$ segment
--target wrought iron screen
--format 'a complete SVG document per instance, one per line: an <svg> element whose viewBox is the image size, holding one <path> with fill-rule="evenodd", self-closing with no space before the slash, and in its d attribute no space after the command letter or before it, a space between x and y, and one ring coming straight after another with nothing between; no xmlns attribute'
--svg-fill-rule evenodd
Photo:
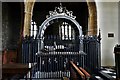
<svg viewBox="0 0 120 80"><path fill-rule="evenodd" d="M81 53L78 48L79 48L78 41L79 43L79 38L75 38L76 40L65 42L67 41L60 41L59 37L58 36L54 36L50 35L52 36L46 36L44 41L45 45L44 44L45 49L41 51L43 52L40 54L37 53L38 49L38 41L33 38L27 38L23 40L22 51L22 56L23 60L22 62L26 64L31 63L37 63L37 65L33 68L32 73L32 77L35 78L60 78L64 76L70 77L69 65L69 61L74 61L77 65L87 69L89 71L95 72L95 71L100 69L100 45L99 38L95 36L89 37L84 37L83 40L84 45L83 51L84 49L85 55L82 51ZM72 46L69 46L69 44L72 44Z"/></svg>

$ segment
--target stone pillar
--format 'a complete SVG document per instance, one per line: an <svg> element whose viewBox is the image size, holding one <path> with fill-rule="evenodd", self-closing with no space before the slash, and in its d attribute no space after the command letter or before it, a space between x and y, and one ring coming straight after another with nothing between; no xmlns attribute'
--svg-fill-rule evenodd
<svg viewBox="0 0 120 80"><path fill-rule="evenodd" d="M30 29L32 16L33 9L35 1L36 0L26 0L25 5L25 9L24 22L24 27L23 36L25 37L26 36L30 36Z"/></svg>
<svg viewBox="0 0 120 80"><path fill-rule="evenodd" d="M96 6L95 2L89 2L89 0L87 0L88 9L89 13L88 24L88 35L97 35L97 13Z"/></svg>

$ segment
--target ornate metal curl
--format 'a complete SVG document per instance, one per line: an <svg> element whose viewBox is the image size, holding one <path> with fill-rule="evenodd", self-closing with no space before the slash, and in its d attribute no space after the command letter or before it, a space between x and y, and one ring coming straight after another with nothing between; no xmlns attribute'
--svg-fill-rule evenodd
<svg viewBox="0 0 120 80"><path fill-rule="evenodd" d="M48 18L52 16L58 15L62 15L71 17L73 19L77 18L75 17L77 16L73 16L73 12L72 11L68 11L65 6L64 8L62 5L62 4L61 2L59 7L55 7L55 10L53 11L49 11L49 15L46 16L46 18Z"/></svg>

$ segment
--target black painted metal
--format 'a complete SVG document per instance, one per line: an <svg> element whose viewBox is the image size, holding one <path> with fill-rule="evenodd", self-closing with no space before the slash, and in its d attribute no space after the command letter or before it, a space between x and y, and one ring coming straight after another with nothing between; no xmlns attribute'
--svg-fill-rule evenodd
<svg viewBox="0 0 120 80"><path fill-rule="evenodd" d="M87 68L88 71L92 71L93 72L98 70L99 68L100 70L100 41L98 37L96 36L91 36L83 37L83 46L84 46L83 50L84 52L83 52L81 52L79 42L79 37L74 38L76 39L70 40L61 40L58 36L48 35L50 36L45 36L44 41L44 49L40 51L42 52L39 54L37 53L38 49L38 41L32 37L27 37L23 40L22 49L22 62L26 64L29 63L34 63L36 62L37 64L33 70L32 72L33 76L33 78L61 78L65 76L68 77L70 77L70 71L69 61L74 61L74 63L78 66L85 68ZM88 55L85 55L84 53L85 52Z"/></svg>
<svg viewBox="0 0 120 80"><path fill-rule="evenodd" d="M117 44L114 48L115 57L115 61L116 73L116 79L120 79L120 45Z"/></svg>
<svg viewBox="0 0 120 80"><path fill-rule="evenodd" d="M36 54L38 50L37 42L38 41L32 38L34 37L25 37L22 42L22 63L30 63L37 62L37 60L35 59L37 59L35 54Z"/></svg>
<svg viewBox="0 0 120 80"><path fill-rule="evenodd" d="M96 36L86 36L85 38L84 36L83 42L83 46L84 46L83 50L87 55L85 58L85 67L89 72L96 73L99 69L100 71L101 63L101 54L100 50L101 52L100 48L101 50L100 46L101 48L100 43L100 38Z"/></svg>

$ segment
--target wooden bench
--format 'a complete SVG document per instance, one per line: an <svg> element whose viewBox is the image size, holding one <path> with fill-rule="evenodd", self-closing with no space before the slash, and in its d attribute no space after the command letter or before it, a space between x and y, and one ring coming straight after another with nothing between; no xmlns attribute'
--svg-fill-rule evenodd
<svg viewBox="0 0 120 80"><path fill-rule="evenodd" d="M86 70L81 67L78 68L83 72L83 73L85 76L86 80L90 80L89 79L91 76Z"/></svg>
<svg viewBox="0 0 120 80"><path fill-rule="evenodd" d="M85 80L85 76L81 70L71 61L70 62L70 67L71 65L70 72L70 77L71 75L70 80Z"/></svg>
<svg viewBox="0 0 120 80"><path fill-rule="evenodd" d="M81 67L77 67L73 62L74 61L70 61L70 63L71 69L70 67L71 79L69 80L88 80L92 77L91 76L86 70Z"/></svg>

